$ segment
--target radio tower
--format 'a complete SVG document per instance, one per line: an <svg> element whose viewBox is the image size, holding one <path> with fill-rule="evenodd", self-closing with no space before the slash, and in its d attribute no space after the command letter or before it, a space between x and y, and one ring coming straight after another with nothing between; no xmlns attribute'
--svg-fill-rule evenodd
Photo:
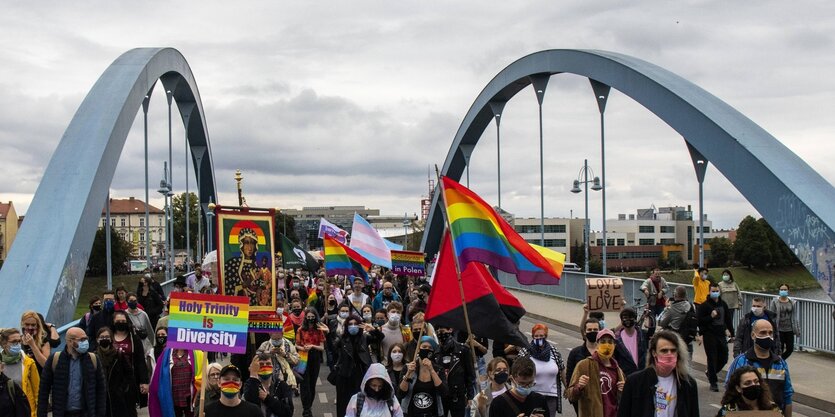
<svg viewBox="0 0 835 417"><path fill-rule="evenodd" d="M435 189L435 182L430 173L431 167L428 167L427 171L428 193L421 196L421 220L425 221L428 217L430 211Z"/></svg>

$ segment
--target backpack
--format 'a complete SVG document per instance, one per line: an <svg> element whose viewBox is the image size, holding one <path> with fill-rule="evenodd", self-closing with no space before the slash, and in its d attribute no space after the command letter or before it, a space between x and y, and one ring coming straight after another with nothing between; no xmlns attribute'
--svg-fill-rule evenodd
<svg viewBox="0 0 835 417"><path fill-rule="evenodd" d="M61 352L59 352L61 351L53 353L52 361L53 359L52 366L52 371L55 372ZM97 368L97 363L98 359L96 355L88 352L88 354L93 364L93 366L94 372Z"/></svg>
<svg viewBox="0 0 835 417"><path fill-rule="evenodd" d="M695 309L695 305L692 303L690 303L690 308L686 314L684 319L681 324L678 332L682 337L686 344L690 344L696 337L698 329L698 320L696 316Z"/></svg>
<svg viewBox="0 0 835 417"><path fill-rule="evenodd" d="M360 417L361 415L366 396L363 391L357 392L356 408L356 412L355 416ZM386 401L390 415L393 417L394 415L393 409L394 407L392 398L388 398Z"/></svg>

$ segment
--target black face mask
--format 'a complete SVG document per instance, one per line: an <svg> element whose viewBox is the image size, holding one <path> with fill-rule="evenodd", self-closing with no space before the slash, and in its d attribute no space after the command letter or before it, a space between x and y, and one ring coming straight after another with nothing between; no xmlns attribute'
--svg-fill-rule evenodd
<svg viewBox="0 0 835 417"><path fill-rule="evenodd" d="M506 383L509 377L509 376L507 372L501 372L494 375L494 379L497 384L502 384Z"/></svg>
<svg viewBox="0 0 835 417"><path fill-rule="evenodd" d="M127 322L117 322L119 323L114 323L113 328L114 326L114 330L124 332L128 331L129 329Z"/></svg>
<svg viewBox="0 0 835 417"><path fill-rule="evenodd" d="M93 305L91 308L92 310L97 312L102 310L102 306L100 305Z"/></svg>
<svg viewBox="0 0 835 417"><path fill-rule="evenodd" d="M315 324L317 322L316 318L306 318L307 322L311 324Z"/></svg>
<svg viewBox="0 0 835 417"><path fill-rule="evenodd" d="M755 344L759 347L764 350L770 350L773 346L774 341L773 339L769 337L764 337L766 338L755 338Z"/></svg>
<svg viewBox="0 0 835 417"><path fill-rule="evenodd" d="M622 320L622 325L627 328L632 328L635 324L635 319L631 318L626 318Z"/></svg>
<svg viewBox="0 0 835 417"><path fill-rule="evenodd" d="M596 332L587 332L586 335L586 340L591 343L595 343L597 340L597 338L598 332L594 331Z"/></svg>
<svg viewBox="0 0 835 417"><path fill-rule="evenodd" d="M99 341L98 340L98 345L102 348L106 349L110 347L112 345L112 341L109 339L103 339Z"/></svg>
<svg viewBox="0 0 835 417"><path fill-rule="evenodd" d="M752 401L759 399L762 394L763 390L760 385L753 385L746 387L742 388L742 394L747 400Z"/></svg>
<svg viewBox="0 0 835 417"><path fill-rule="evenodd" d="M449 343L452 339L452 333L438 333L438 337L439 341L442 345L445 345Z"/></svg>
<svg viewBox="0 0 835 417"><path fill-rule="evenodd" d="M434 354L432 350L430 349L420 349L418 353L418 355L421 360L429 358L430 359L432 358Z"/></svg>
<svg viewBox="0 0 835 417"><path fill-rule="evenodd" d="M300 313L301 315L302 309L298 308L297 308L292 310L293 314L299 315Z"/></svg>
<svg viewBox="0 0 835 417"><path fill-rule="evenodd" d="M367 384L363 392L367 395L366 396L372 399L379 400L383 400L387 399L385 397L384 390L374 390L368 385Z"/></svg>
<svg viewBox="0 0 835 417"><path fill-rule="evenodd" d="M157 336L156 339L158 347L160 345L165 345L167 340L167 336Z"/></svg>

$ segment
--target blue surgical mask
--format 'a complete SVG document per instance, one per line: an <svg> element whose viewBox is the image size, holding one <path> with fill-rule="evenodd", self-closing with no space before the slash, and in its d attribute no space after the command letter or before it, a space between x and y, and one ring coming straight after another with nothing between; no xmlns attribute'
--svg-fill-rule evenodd
<svg viewBox="0 0 835 417"><path fill-rule="evenodd" d="M21 345L18 343L19 344L14 344L10 345L9 349L9 353L16 356L16 355L20 354L20 353L22 349Z"/></svg>
<svg viewBox="0 0 835 417"><path fill-rule="evenodd" d="M532 392L532 387L522 387L516 384L515 388L516 392L521 396L526 397Z"/></svg>
<svg viewBox="0 0 835 417"><path fill-rule="evenodd" d="M720 292L710 292L710 297L714 299L718 299L720 296Z"/></svg>
<svg viewBox="0 0 835 417"><path fill-rule="evenodd" d="M357 335L359 332L359 326L353 325L349 325L348 328L348 333L351 335Z"/></svg>
<svg viewBox="0 0 835 417"><path fill-rule="evenodd" d="M277 347L281 345L281 340L277 339L271 339L270 341L272 345Z"/></svg>
<svg viewBox="0 0 835 417"><path fill-rule="evenodd" d="M788 290L779 290L779 293L778 293L780 297L787 297L788 295Z"/></svg>
<svg viewBox="0 0 835 417"><path fill-rule="evenodd" d="M106 300L103 304L104 310L107 311L111 311L114 309L115 303L113 300Z"/></svg>
<svg viewBox="0 0 835 417"><path fill-rule="evenodd" d="M605 328L605 320L599 320L599 326L601 330Z"/></svg>
<svg viewBox="0 0 835 417"><path fill-rule="evenodd" d="M78 341L78 345L76 349L78 353L83 354L87 353L87 352L89 348L89 342L88 340L84 340L79 342Z"/></svg>

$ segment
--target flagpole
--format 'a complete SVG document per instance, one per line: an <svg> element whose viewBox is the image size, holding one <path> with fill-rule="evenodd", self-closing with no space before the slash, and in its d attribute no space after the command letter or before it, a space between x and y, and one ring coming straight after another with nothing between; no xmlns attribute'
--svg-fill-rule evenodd
<svg viewBox="0 0 835 417"><path fill-rule="evenodd" d="M466 328L468 335L468 344L470 348L474 369L477 374L478 372L477 359L474 346L474 336L472 332L468 314L468 310L464 292L457 252L455 249L454 239L450 236L449 240L453 254L454 263L456 271L457 279L462 305ZM446 210L447 204L444 187L440 177L438 166L435 164L436 175L438 179L438 183L441 188L441 195L443 200L442 211L443 216L447 230L451 233L451 225Z"/></svg>

